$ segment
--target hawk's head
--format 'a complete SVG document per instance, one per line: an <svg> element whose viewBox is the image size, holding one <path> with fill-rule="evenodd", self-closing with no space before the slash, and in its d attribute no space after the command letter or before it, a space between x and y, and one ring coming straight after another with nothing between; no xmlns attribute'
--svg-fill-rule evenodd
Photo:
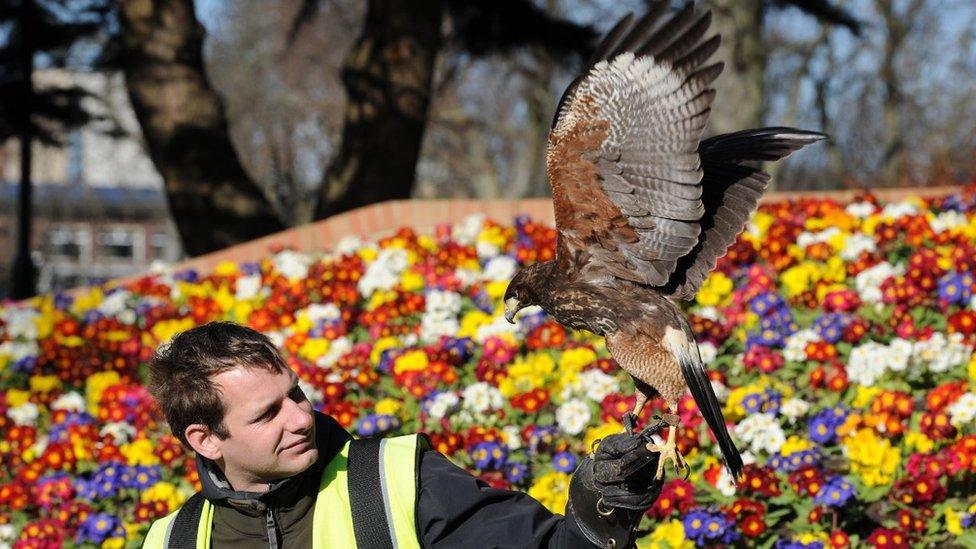
<svg viewBox="0 0 976 549"><path fill-rule="evenodd" d="M512 279L506 291L504 299L505 307L505 318L514 325L516 313L523 308L534 305L540 305L539 294L540 283L545 280L548 275L549 263L537 263L520 270Z"/></svg>

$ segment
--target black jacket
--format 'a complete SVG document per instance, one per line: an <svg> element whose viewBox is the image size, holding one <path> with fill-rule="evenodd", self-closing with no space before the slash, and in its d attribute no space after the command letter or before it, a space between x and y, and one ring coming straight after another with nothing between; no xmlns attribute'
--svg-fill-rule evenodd
<svg viewBox="0 0 976 549"><path fill-rule="evenodd" d="M425 450L419 456L419 492L416 512L421 544L428 548L475 547L482 549L495 547L526 548L536 547L569 548L592 548L573 518L554 514L524 493L491 488L434 450ZM237 492L232 490L215 463L198 456L197 460L204 496L215 505L212 539L215 548L311 547L313 510L321 471L341 449L350 436L332 417L316 413L316 437L320 458L310 469L296 476L272 484L266 493ZM275 540L269 540L272 530Z"/></svg>

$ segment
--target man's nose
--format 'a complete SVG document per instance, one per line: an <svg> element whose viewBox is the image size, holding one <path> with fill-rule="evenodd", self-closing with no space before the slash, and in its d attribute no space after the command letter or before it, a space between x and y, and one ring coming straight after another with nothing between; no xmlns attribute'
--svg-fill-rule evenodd
<svg viewBox="0 0 976 549"><path fill-rule="evenodd" d="M294 432L300 432L309 430L312 426L314 422L314 417L307 400L296 402L289 400L290 411L289 426L290 430Z"/></svg>

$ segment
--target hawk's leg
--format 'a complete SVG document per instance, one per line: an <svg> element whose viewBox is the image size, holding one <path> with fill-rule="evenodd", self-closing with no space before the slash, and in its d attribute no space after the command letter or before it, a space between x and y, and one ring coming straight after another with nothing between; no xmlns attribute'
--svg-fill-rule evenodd
<svg viewBox="0 0 976 549"><path fill-rule="evenodd" d="M633 434L635 429L636 423L649 397L638 387L635 393L636 399L634 411L625 413L622 418L622 422L628 434Z"/></svg>
<svg viewBox="0 0 976 549"><path fill-rule="evenodd" d="M656 452L660 454L656 476L657 480L663 478L663 475L666 461L670 460L674 463L675 471L679 472L687 467L681 454L678 452L676 442L676 432L679 421L679 417L674 413L674 407L670 406L672 413L663 415L663 420L669 424L669 428L667 440L663 445L651 444L647 445L648 450Z"/></svg>

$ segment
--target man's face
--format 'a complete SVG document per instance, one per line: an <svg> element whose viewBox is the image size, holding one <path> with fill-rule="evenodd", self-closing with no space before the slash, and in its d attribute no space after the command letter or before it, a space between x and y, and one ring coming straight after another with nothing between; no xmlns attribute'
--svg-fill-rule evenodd
<svg viewBox="0 0 976 549"><path fill-rule="evenodd" d="M271 372L262 368L249 368L240 367L218 374L214 379L221 393L225 408L224 425L231 436L223 440L213 437L220 452L225 475L236 491L266 492L269 483L304 471L318 459L318 452L315 442L314 416L311 404L298 386L297 376L290 370L283 372Z"/></svg>

